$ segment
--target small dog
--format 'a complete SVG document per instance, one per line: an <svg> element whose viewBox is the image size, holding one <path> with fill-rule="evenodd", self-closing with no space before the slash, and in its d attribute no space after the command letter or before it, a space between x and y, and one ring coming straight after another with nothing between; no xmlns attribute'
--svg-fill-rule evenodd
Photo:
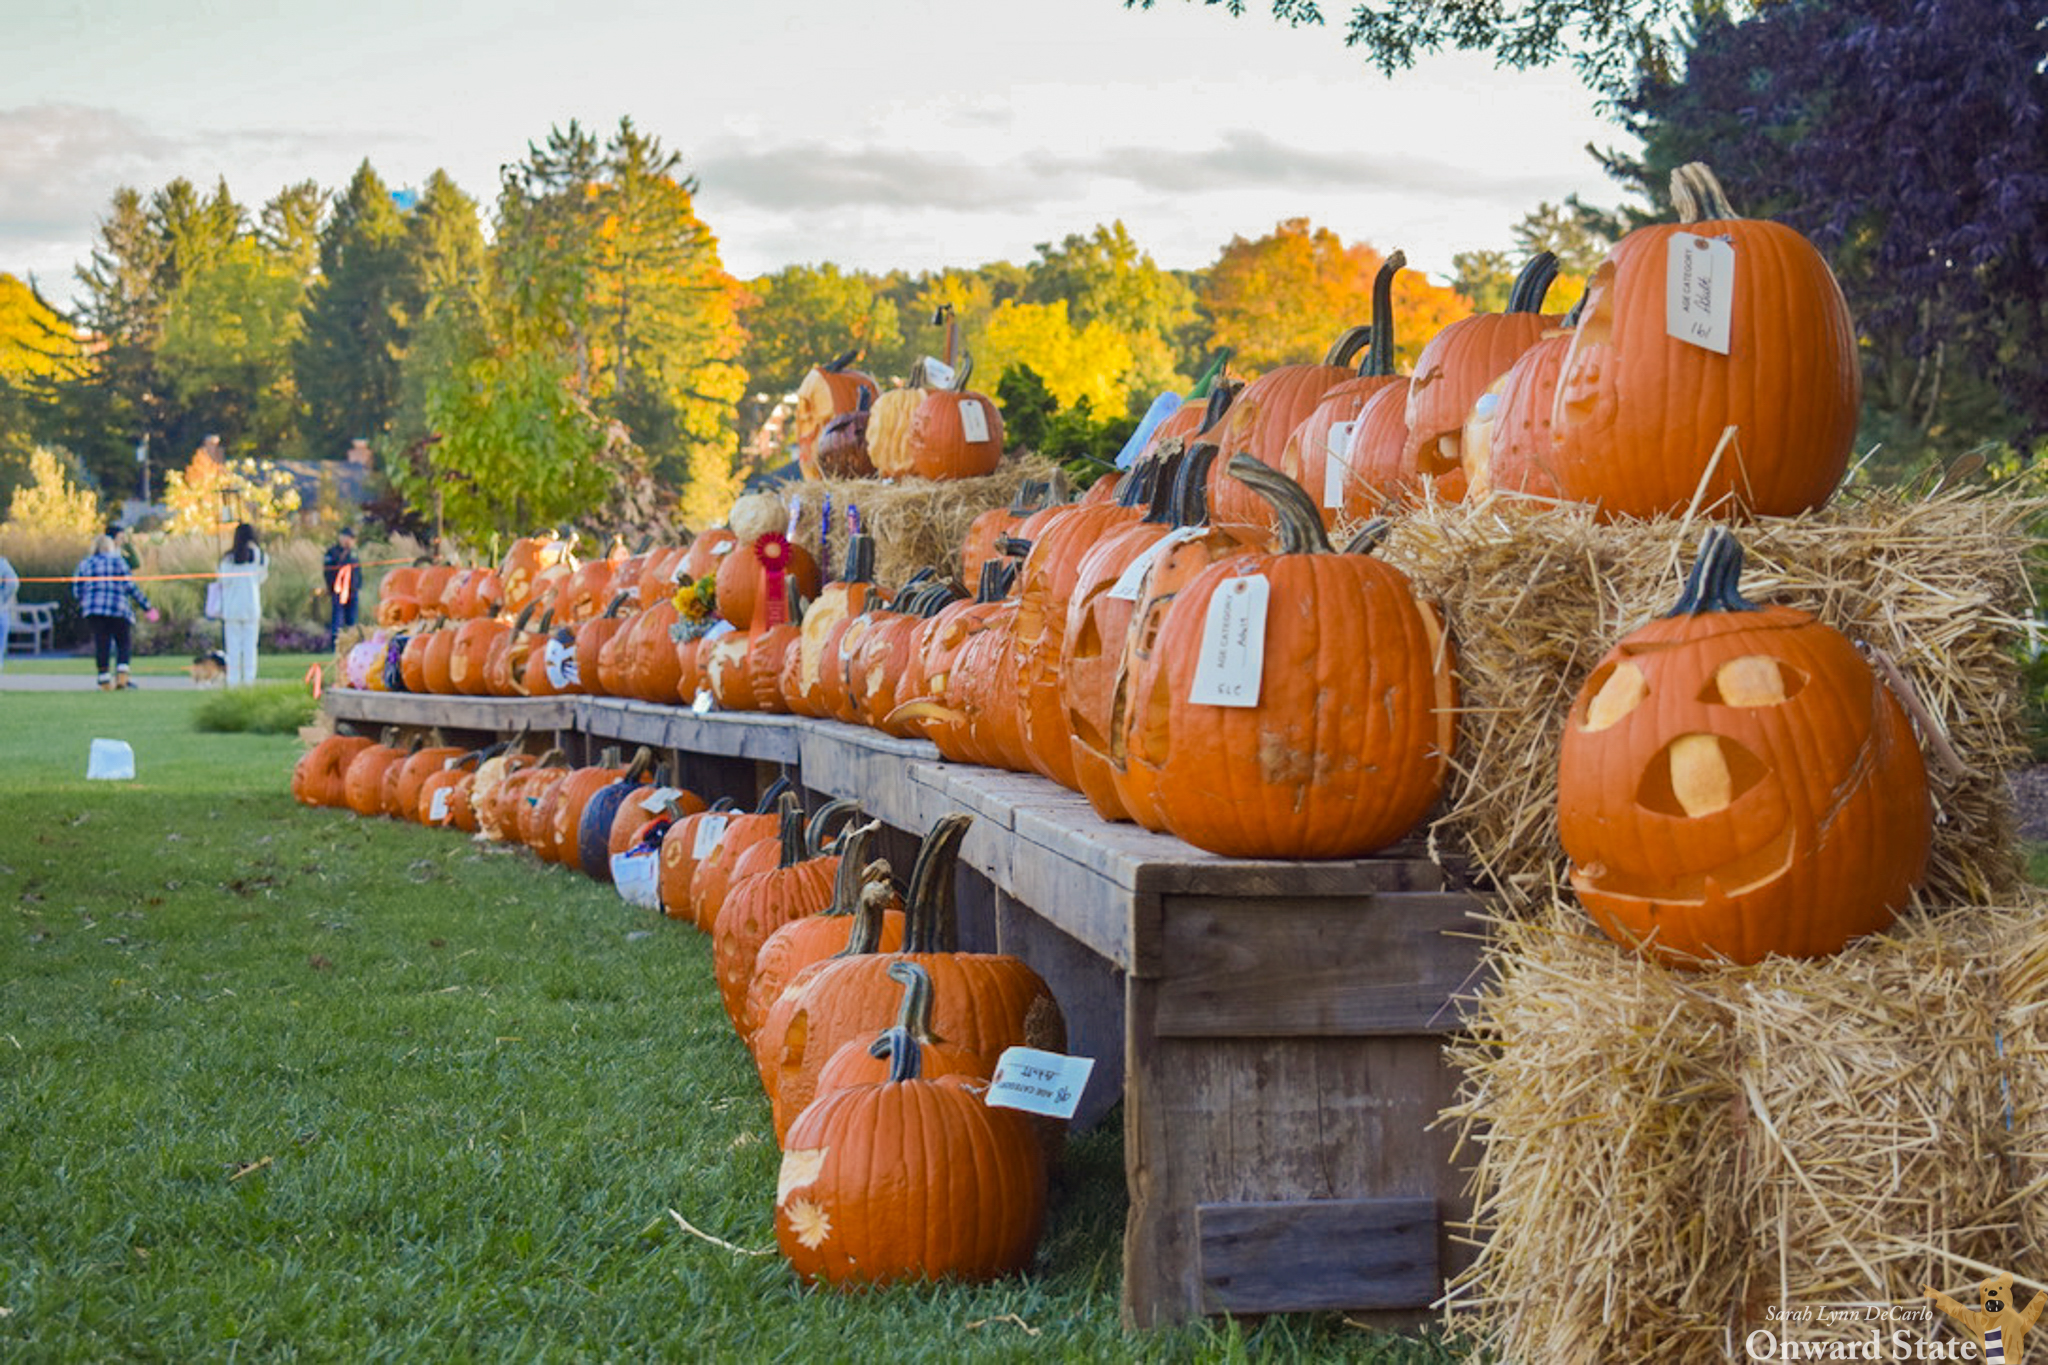
<svg viewBox="0 0 2048 1365"><path fill-rule="evenodd" d="M192 682L196 686L220 686L226 683L226 658L221 650L209 650L195 655L189 669Z"/></svg>

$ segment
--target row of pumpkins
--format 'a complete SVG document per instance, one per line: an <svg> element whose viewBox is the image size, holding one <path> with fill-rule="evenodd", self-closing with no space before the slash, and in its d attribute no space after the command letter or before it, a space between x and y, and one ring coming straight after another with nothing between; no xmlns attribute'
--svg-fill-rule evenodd
<svg viewBox="0 0 2048 1365"><path fill-rule="evenodd" d="M727 1016L752 1054L783 1153L776 1195L777 1244L804 1279L846 1285L941 1277L988 1278L1029 1268L1044 1224L1048 1166L1064 1139L1063 1125L983 1102L1001 1052L1020 1045L1057 1051L1065 1046L1065 1024L1047 984L1017 957L958 951L954 872L969 816L942 818L926 838L903 889L886 860L869 859L876 823L859 824L851 802L831 802L807 818L785 780L746 813L662 783L646 749L624 764L609 750L592 766L569 767L559 749L535 756L517 742L471 752L421 736L405 746L340 734L321 740L298 762L292 789L301 802L415 821L527 846L540 858L619 885L622 895L710 933L717 984Z"/></svg>

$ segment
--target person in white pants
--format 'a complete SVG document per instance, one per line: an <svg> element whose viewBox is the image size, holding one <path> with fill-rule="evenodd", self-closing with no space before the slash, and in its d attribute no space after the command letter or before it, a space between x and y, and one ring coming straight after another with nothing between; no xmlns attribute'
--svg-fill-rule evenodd
<svg viewBox="0 0 2048 1365"><path fill-rule="evenodd" d="M268 558L257 543L255 530L246 522L235 528L232 548L218 566L226 664L226 681L229 686L253 684L256 674L257 644L262 619L261 586L267 576Z"/></svg>

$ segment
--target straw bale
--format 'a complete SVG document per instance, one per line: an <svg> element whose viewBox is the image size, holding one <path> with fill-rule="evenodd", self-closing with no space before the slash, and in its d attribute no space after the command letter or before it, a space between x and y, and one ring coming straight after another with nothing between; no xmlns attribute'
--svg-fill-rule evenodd
<svg viewBox="0 0 2048 1365"><path fill-rule="evenodd" d="M1669 970L1613 947L1562 901L1496 922L1493 982L1480 994L1473 1032L1450 1050L1464 1081L1448 1117L1466 1138L1483 1246L1447 1301L1504 1360L1556 1363L1741 1360L1746 1334L1765 1325L1804 1341L1867 1340L1873 1327L1935 1334L1937 1323L1865 1318L1865 1311L1919 1312L1923 1283L1961 1292L1997 1267L2023 1276L2039 1264L2048 1164L2048 899L2036 893L2016 903L1939 916L1915 909L1889 935L1866 938L1835 957L1695 974ZM1772 1324L1771 1308L1848 1311L1851 1322Z"/></svg>
<svg viewBox="0 0 2048 1365"><path fill-rule="evenodd" d="M1059 469L1054 461L1023 451L1008 456L993 475L950 481L861 479L804 481L786 486L783 496L799 498L803 506L795 538L816 556L820 547L820 514L828 496L833 510L830 562L822 565L829 577L836 577L842 565L846 533L845 510L850 503L858 507L865 529L876 539L876 582L891 592L920 567L931 566L952 579L959 578L963 540L973 519L988 509L1010 505L1025 482L1051 480Z"/></svg>
<svg viewBox="0 0 2048 1365"><path fill-rule="evenodd" d="M1407 515L1381 551L1443 605L1458 649L1461 724L1454 775L1430 836L1445 860L1463 860L1512 909L1540 905L1563 876L1554 809L1557 752L1570 702L1597 661L1627 632L1675 603L1702 529L1694 520L1598 524L1583 507L1498 498L1478 505L1428 504ZM2013 895L2018 884L2013 803L2005 776L2024 754L2015 644L2033 613L2025 567L2044 500L1960 487L1925 498L1882 489L1843 497L1819 514L1763 520L1741 529L1747 556L1744 595L1803 608L1896 661L1962 761L1964 772L1929 763L1938 821L1924 894L1927 904L1979 904Z"/></svg>

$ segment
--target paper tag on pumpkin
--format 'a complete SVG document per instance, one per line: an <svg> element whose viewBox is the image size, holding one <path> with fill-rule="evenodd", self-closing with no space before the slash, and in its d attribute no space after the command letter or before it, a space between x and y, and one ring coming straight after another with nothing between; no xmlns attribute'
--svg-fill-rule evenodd
<svg viewBox="0 0 2048 1365"><path fill-rule="evenodd" d="M657 788L639 802L641 808L651 814L659 814L669 802L682 794L682 789L666 786Z"/></svg>
<svg viewBox="0 0 2048 1365"><path fill-rule="evenodd" d="M1726 239L1677 234L1668 239L1666 329L1670 337L1725 355L1730 351L1733 276L1736 262L1734 246Z"/></svg>
<svg viewBox="0 0 2048 1365"><path fill-rule="evenodd" d="M1227 579L1216 588L1207 604L1201 646L1189 699L1191 703L1246 708L1258 706L1263 671L1264 629L1271 582L1261 575L1253 574Z"/></svg>
<svg viewBox="0 0 2048 1365"><path fill-rule="evenodd" d="M1332 424L1326 436L1326 453L1322 494L1322 507L1340 510L1344 505L1344 487L1350 464L1352 439L1356 424L1354 420Z"/></svg>
<svg viewBox="0 0 2048 1365"><path fill-rule="evenodd" d="M696 827L691 856L695 860L702 860L716 847L728 824L728 816L721 814L704 816Z"/></svg>
<svg viewBox="0 0 2048 1365"><path fill-rule="evenodd" d="M650 851L629 852L611 855L609 862L614 884L621 897L628 903L640 908L653 909L659 906L658 879L659 855Z"/></svg>
<svg viewBox="0 0 2048 1365"><path fill-rule="evenodd" d="M579 685L579 673L574 645L549 636L544 651L545 671L551 686L559 690L565 690Z"/></svg>
<svg viewBox="0 0 2048 1365"><path fill-rule="evenodd" d="M1003 1050L984 1098L984 1104L1065 1119L1073 1118L1095 1065L1094 1059L1071 1056L1018 1046Z"/></svg>
<svg viewBox="0 0 2048 1365"><path fill-rule="evenodd" d="M429 823L444 824L449 820L449 804L451 788L444 786L436 789L431 797L428 815Z"/></svg>
<svg viewBox="0 0 2048 1365"><path fill-rule="evenodd" d="M690 709L696 715L701 716L708 715L714 707L714 699L712 694L708 689L700 688L696 694Z"/></svg>
<svg viewBox="0 0 2048 1365"><path fill-rule="evenodd" d="M1206 532L1207 527L1184 527L1171 532L1144 550L1126 568L1108 591L1106 596L1134 602L1139 600L1144 578L1155 563L1175 545L1198 539Z"/></svg>
<svg viewBox="0 0 2048 1365"><path fill-rule="evenodd" d="M713 557L721 557L731 554L737 546L738 541L725 541L714 546L710 552Z"/></svg>
<svg viewBox="0 0 2048 1365"><path fill-rule="evenodd" d="M964 440L971 442L984 442L990 439L990 430L985 409L978 398L960 398L958 406Z"/></svg>
<svg viewBox="0 0 2048 1365"><path fill-rule="evenodd" d="M955 371L953 367L934 357L927 356L923 359L925 387L929 389L940 390L952 388L955 378Z"/></svg>

